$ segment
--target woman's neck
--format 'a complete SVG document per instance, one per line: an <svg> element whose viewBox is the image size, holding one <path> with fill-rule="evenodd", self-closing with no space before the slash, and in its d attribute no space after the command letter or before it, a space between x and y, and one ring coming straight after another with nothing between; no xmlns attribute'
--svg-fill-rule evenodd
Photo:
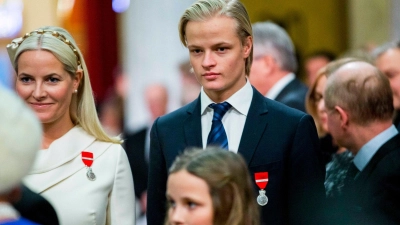
<svg viewBox="0 0 400 225"><path fill-rule="evenodd" d="M58 139L68 132L68 131L74 127L74 125L71 120L69 122L61 124L57 123L46 124L42 124L43 126L43 134L42 145L42 149L48 149L52 142Z"/></svg>

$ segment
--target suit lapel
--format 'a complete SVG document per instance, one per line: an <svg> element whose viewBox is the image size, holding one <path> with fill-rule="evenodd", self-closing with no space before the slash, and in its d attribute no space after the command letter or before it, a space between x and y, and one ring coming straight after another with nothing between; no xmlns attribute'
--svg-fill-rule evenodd
<svg viewBox="0 0 400 225"><path fill-rule="evenodd" d="M295 89L296 83L296 79L293 80L286 85L276 97L275 100L277 101L281 101L281 99L282 99L289 93Z"/></svg>
<svg viewBox="0 0 400 225"><path fill-rule="evenodd" d="M249 164L261 138L268 123L266 117L265 117L268 111L266 102L264 97L257 91L253 88L253 97L247 117L239 146L238 152L242 155L248 164Z"/></svg>
<svg viewBox="0 0 400 225"><path fill-rule="evenodd" d="M184 129L186 144L186 146L191 146L202 147L201 118L201 105L200 96L188 106L187 113L188 114L187 118L184 122Z"/></svg>

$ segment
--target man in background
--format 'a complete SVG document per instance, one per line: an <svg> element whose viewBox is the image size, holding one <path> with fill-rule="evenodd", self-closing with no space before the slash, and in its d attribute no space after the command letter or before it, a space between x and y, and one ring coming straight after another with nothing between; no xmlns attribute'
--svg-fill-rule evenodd
<svg viewBox="0 0 400 225"><path fill-rule="evenodd" d="M328 51L322 50L320 50L312 53L306 57L305 63L304 68L305 66L306 78L306 83L309 88L314 83L317 76L318 71L336 58L334 54Z"/></svg>
<svg viewBox="0 0 400 225"><path fill-rule="evenodd" d="M137 199L139 199L141 215L145 215L147 207L147 192L148 172L150 141L150 128L155 119L167 113L168 99L168 92L166 87L162 84L155 83L148 86L145 89L144 95L150 118L149 125L131 134L128 134L125 138L124 145L131 167L135 187L135 194ZM138 222L141 218L139 216ZM142 218L145 220L145 217Z"/></svg>
<svg viewBox="0 0 400 225"><path fill-rule="evenodd" d="M285 30L279 26L271 22L261 22L253 24L254 50L254 58L249 76L250 82L261 94L271 99L275 100L291 107L305 112L305 97L308 89L307 86L298 79L295 74L298 66L295 55L295 48L289 36Z"/></svg>
<svg viewBox="0 0 400 225"><path fill-rule="evenodd" d="M393 93L393 102L395 110L394 124L398 128L396 129L400 129L400 41L396 41L398 42L393 42L387 43L377 48L373 52L373 56L376 65L386 76L389 79L391 88Z"/></svg>
<svg viewBox="0 0 400 225"><path fill-rule="evenodd" d="M337 61L328 74L327 86L324 95L329 131L339 146L349 149L355 157L348 171L343 190L343 196L338 198L336 202L330 202L332 207L328 211L329 219L327 224L366 224L370 225L385 224L400 224L400 137L396 128L392 123L393 99L388 79L374 66L364 61L348 58Z"/></svg>

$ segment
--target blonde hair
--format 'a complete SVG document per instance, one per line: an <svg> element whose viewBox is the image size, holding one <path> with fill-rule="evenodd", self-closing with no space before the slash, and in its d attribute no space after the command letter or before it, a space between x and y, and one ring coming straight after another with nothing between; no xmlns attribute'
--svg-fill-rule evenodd
<svg viewBox="0 0 400 225"><path fill-rule="evenodd" d="M18 72L18 60L20 55L25 51L38 50L45 50L51 53L63 64L64 70L68 72L74 79L79 68L83 70L83 75L77 90L77 94L74 94L71 101L70 110L70 116L73 123L80 126L89 134L93 136L98 140L108 142L117 143L119 144L123 142L118 137L109 137L104 130L101 125L96 111L94 98L90 82L89 73L81 52L72 36L63 28L52 26L45 26L29 33L23 37L15 39L7 47L10 59L16 72Z"/></svg>
<svg viewBox="0 0 400 225"><path fill-rule="evenodd" d="M179 24L179 32L181 43L187 48L186 35L186 26L189 21L203 21L211 17L216 16L225 16L231 18L235 20L237 25L237 34L241 41L244 46L247 37L252 36L252 28L250 20L246 9L240 1L236 0L199 0L189 7L184 13L181 17ZM245 74L248 75L250 74L250 70L253 58L253 47L252 45L250 55L246 58L245 65Z"/></svg>
<svg viewBox="0 0 400 225"><path fill-rule="evenodd" d="M305 106L306 104L306 110L314 119L315 124L317 129L318 135L320 137L324 136L327 132L322 127L322 125L317 118L318 118L317 107L316 102L317 104L317 99L315 98L317 85L322 77L326 77L327 73L327 69L326 66L321 68L318 72L315 80L308 91L306 97Z"/></svg>
<svg viewBox="0 0 400 225"><path fill-rule="evenodd" d="M259 225L259 214L258 207L255 201L251 179L244 158L237 154L215 147L209 147L204 150L200 148L196 148L186 149L183 154L177 157L170 169L168 174L172 174L184 170L193 175L203 180L207 183L213 206L214 220L213 225ZM165 222L168 224L168 217Z"/></svg>

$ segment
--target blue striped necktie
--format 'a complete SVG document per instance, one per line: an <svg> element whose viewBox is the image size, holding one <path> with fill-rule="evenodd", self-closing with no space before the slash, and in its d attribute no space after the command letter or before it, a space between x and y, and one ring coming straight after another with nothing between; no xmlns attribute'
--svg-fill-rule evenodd
<svg viewBox="0 0 400 225"><path fill-rule="evenodd" d="M212 125L207 141L207 146L210 145L217 145L221 147L221 148L228 149L228 142L226 133L221 120L225 114L231 107L230 103L224 102L223 103L219 103L217 104L213 103L208 106L214 109L214 113L212 121Z"/></svg>

